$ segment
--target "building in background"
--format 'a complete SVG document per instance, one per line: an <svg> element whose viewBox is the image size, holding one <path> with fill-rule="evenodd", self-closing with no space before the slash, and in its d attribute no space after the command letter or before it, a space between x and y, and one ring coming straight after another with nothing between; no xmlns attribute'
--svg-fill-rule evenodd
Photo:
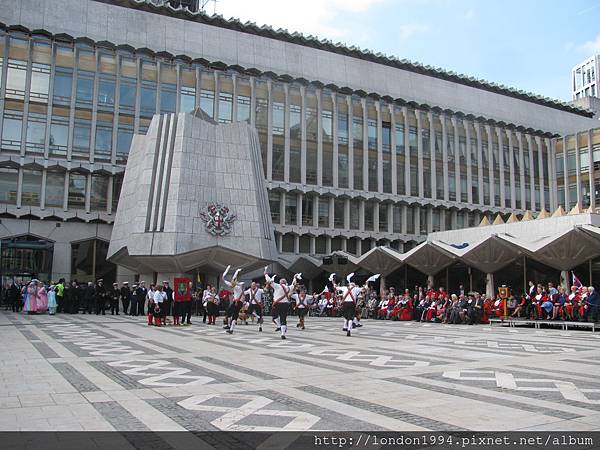
<svg viewBox="0 0 600 450"><path fill-rule="evenodd" d="M587 59L583 62L572 68L572 99L575 100L587 97L600 97L600 94L598 90L598 76L600 68L600 57L598 54Z"/></svg>
<svg viewBox="0 0 600 450"><path fill-rule="evenodd" d="M12 2L0 11L0 158L0 231L3 278L37 276L85 280L102 277L109 282L137 278L140 273L105 261L133 134L145 134L155 115L198 111L208 119L224 124L244 120L257 130L277 254L275 271L305 272L306 278L320 285L330 271L343 271L376 248L389 248L402 255L426 240L428 233L472 227L485 218L522 216L572 204L557 180L563 153L557 153L558 137L595 128L591 113L571 105L469 77L297 34L220 18L155 1L123 0L45 0L34 10L22 2ZM401 278L408 284L428 276L408 262ZM575 173L577 199L585 200L583 174ZM216 277L217 271L206 271L193 277L205 281ZM593 172L587 185L595 185Z"/></svg>

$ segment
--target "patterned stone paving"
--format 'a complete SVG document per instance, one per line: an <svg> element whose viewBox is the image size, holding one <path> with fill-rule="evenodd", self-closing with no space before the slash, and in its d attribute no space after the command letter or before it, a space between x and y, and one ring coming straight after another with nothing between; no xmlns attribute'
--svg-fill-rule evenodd
<svg viewBox="0 0 600 450"><path fill-rule="evenodd" d="M389 430L393 431L454 430L554 430L585 431L600 430L600 333L479 326L449 326L403 322L368 321L349 338L341 331L341 319L308 318L306 331L297 330L292 316L287 341L282 341L269 323L260 334L256 325L239 325L231 337L218 326L209 327L196 319L191 327L148 328L144 318L121 316L33 316L0 311L0 338L5 346L0 361L0 430L29 430L52 431L72 430L173 431L192 430L201 433L217 430L238 431L303 430Z"/></svg>

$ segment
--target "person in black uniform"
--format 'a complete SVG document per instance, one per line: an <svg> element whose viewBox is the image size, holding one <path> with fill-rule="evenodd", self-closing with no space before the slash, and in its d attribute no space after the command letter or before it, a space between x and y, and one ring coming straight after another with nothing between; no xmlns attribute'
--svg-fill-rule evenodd
<svg viewBox="0 0 600 450"><path fill-rule="evenodd" d="M118 286L118 283L114 282L112 288L109 293L111 315L115 315L115 311L117 316L118 314L119 316L119 300L120 294Z"/></svg>
<svg viewBox="0 0 600 450"><path fill-rule="evenodd" d="M94 295L96 306L96 315L100 314L105 315L106 303L106 289L103 283L103 279L99 279L96 286Z"/></svg>
<svg viewBox="0 0 600 450"><path fill-rule="evenodd" d="M12 312L20 312L22 308L23 304L21 298L20 289L18 285L13 281L10 286L8 290L8 298L12 308Z"/></svg>
<svg viewBox="0 0 600 450"><path fill-rule="evenodd" d="M144 316L146 315L145 308L146 300L150 299L149 298L149 291L145 286L145 284L142 286L144 290L144 297L142 298L138 298L137 301L137 311L136 315Z"/></svg>
<svg viewBox="0 0 600 450"><path fill-rule="evenodd" d="M94 298L95 290L93 282L88 282L83 294L84 306L84 313L92 314L92 311L94 307Z"/></svg>
<svg viewBox="0 0 600 450"><path fill-rule="evenodd" d="M123 285L120 290L120 296L122 304L124 314L127 315L129 308L131 300L131 293L128 282L124 282Z"/></svg>
<svg viewBox="0 0 600 450"><path fill-rule="evenodd" d="M78 314L81 306L83 302L83 290L79 283L75 279L71 284L73 293L71 311L74 314Z"/></svg>
<svg viewBox="0 0 600 450"><path fill-rule="evenodd" d="M143 312L143 310L147 294L147 289L144 281L140 281L140 282L135 291L130 311L130 315L135 316L139 315L140 303ZM163 309L161 304L161 311Z"/></svg>

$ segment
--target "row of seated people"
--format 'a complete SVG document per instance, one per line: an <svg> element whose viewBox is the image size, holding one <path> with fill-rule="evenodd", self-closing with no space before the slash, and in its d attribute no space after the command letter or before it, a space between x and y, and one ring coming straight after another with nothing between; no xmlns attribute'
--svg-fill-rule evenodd
<svg viewBox="0 0 600 450"><path fill-rule="evenodd" d="M465 324L488 323L490 318L510 316L537 320L598 321L600 314L600 296L593 287L572 287L569 295L564 288L555 289L551 282L546 288L540 284L536 285L531 282L529 293L523 295L517 300L513 295L504 302L499 296L489 298L475 292L467 293L462 288L455 294L448 294L441 286L438 290L430 289L416 288L414 295L408 290L398 296L393 287L386 291L380 299L373 295L367 302L367 316L373 318L406 321L411 320L427 322L437 322L455 324Z"/></svg>
<svg viewBox="0 0 600 450"><path fill-rule="evenodd" d="M437 290L430 289L426 290L419 288L416 294L412 295L409 290L405 290L404 295L397 295L393 287L386 291L381 299L372 298L368 300L367 309L369 317L383 320L384 319L404 321L412 320L426 322L438 322L452 324L467 324L488 323L489 318L495 315L494 304L491 299L486 299L478 293L469 293L449 294L441 287Z"/></svg>
<svg viewBox="0 0 600 450"><path fill-rule="evenodd" d="M517 300L512 296L508 303L508 310L511 318L525 318L534 320L592 321L597 322L600 317L600 296L594 287L576 286L571 286L570 292L564 287L555 288L552 282L546 286L529 282L528 294L524 294Z"/></svg>

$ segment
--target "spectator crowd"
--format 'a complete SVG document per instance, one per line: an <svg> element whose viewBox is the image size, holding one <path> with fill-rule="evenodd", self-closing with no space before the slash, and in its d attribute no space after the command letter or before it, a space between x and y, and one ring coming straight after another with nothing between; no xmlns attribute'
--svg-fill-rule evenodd
<svg viewBox="0 0 600 450"><path fill-rule="evenodd" d="M414 286L413 290L405 289L402 293L391 287L380 292L372 288L363 290L356 301L357 310L363 318L404 321L435 322L446 324L487 324L490 318L507 317L537 320L572 321L600 321L600 296L593 287L587 287L577 284L568 289L550 283L543 285L529 281L528 292L518 296L509 295L505 300L498 295L491 297L475 292L466 292L462 285L452 293L440 288ZM57 283L34 280L24 283L13 282L2 288L2 299L6 309L31 314L48 313L112 315L149 316L149 325L190 325L192 314L202 316L206 323L207 305L201 288L193 293L189 301L176 301L168 281L158 284L139 282L130 287L128 282L106 286L101 279L96 282L79 283L75 281L68 283L62 278ZM327 288L320 293L313 293L308 309L311 316L338 317L342 315L343 296ZM207 286L205 290L218 293L218 311L226 311L232 299L232 292L226 289L217 291L215 287ZM264 314L269 313L271 299L269 290L265 290L264 301ZM240 313L240 319L243 323L252 318L245 313L248 307L247 303Z"/></svg>

